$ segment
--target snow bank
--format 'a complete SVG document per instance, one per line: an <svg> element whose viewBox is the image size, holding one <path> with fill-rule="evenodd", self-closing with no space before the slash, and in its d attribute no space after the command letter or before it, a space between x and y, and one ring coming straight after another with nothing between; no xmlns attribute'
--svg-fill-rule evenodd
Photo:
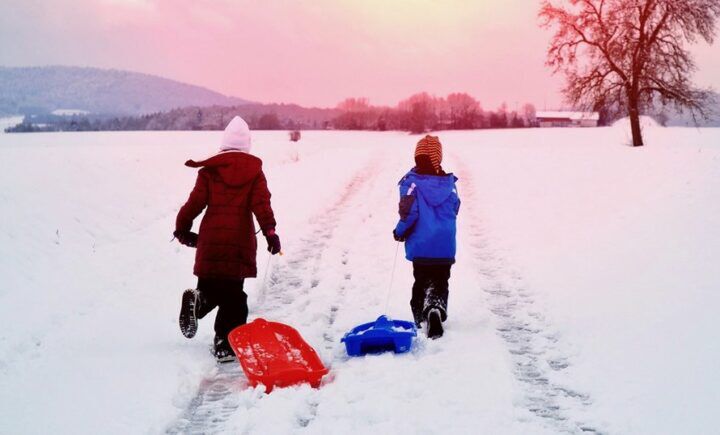
<svg viewBox="0 0 720 435"><path fill-rule="evenodd" d="M608 133L605 136L605 140L612 144L618 143L626 145L632 145L632 139L631 126L629 117L625 117L613 123L611 127L602 129ZM640 121L641 129L643 136L644 143L647 145L662 145L667 139L664 129L659 123L649 116L641 116Z"/></svg>
<svg viewBox="0 0 720 435"><path fill-rule="evenodd" d="M640 116L640 122L641 128L645 129L662 127L655 119L649 116ZM614 122L612 125L613 128L628 130L630 129L630 117L624 117Z"/></svg>

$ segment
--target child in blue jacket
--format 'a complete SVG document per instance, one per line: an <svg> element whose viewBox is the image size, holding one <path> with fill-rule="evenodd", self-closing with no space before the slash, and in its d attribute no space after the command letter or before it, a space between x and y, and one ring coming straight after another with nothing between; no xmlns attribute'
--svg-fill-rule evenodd
<svg viewBox="0 0 720 435"><path fill-rule="evenodd" d="M417 143L415 154L416 166L407 173L400 182L399 222L393 232L395 240L405 242L406 259L413 262L414 282L410 304L416 325L420 327L422 322L426 321L428 338L437 338L443 335L442 323L447 319L448 285L451 266L455 263L456 245L456 221L460 205L460 201L456 186L457 177L452 174L446 174L441 167L442 157L442 146L437 136L427 135Z"/></svg>

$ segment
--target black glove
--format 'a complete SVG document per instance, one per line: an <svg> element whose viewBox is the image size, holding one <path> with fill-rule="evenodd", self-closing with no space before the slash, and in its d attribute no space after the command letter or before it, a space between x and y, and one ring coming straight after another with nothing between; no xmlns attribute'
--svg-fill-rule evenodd
<svg viewBox="0 0 720 435"><path fill-rule="evenodd" d="M281 250L281 245L279 236L272 230L265 235L268 246L267 250L273 255L278 254Z"/></svg>
<svg viewBox="0 0 720 435"><path fill-rule="evenodd" d="M405 242L406 240L406 236L404 235L400 235L396 234L395 230L393 230L393 237L395 241L401 242Z"/></svg>
<svg viewBox="0 0 720 435"><path fill-rule="evenodd" d="M175 238L177 238L179 242L183 245L190 247L196 247L198 239L198 234L190 231L182 231L176 230L173 234Z"/></svg>

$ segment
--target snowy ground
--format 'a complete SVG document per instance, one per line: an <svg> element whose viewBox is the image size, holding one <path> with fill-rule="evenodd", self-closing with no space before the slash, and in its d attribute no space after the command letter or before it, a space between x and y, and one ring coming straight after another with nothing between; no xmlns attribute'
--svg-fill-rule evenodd
<svg viewBox="0 0 720 435"><path fill-rule="evenodd" d="M629 149L624 128L442 132L447 168L460 176L459 255L451 280L450 317L445 338L430 343L421 336L411 354L348 359L338 339L351 327L384 313L396 244L389 235L396 219L396 183L410 166L416 137L398 133L305 132L299 145L290 145L285 132L256 132L255 152L264 159L286 256L269 258L262 250L258 257L261 278L269 265L268 282L248 280L251 314L295 325L332 370L325 385L318 390L302 387L276 390L269 395L246 386L242 372L232 366L217 367L207 349L212 336L211 318L203 321L196 339L184 340L176 327L180 292L193 285L193 251L170 241L176 212L193 185L195 173L182 162L213 153L220 133L107 133L0 135L0 216L0 319L0 433L494 433L711 433L720 396L720 335L716 315L720 307L718 260L720 256L720 129L648 128L648 147ZM400 258L389 300L389 315L407 319L412 267Z"/></svg>

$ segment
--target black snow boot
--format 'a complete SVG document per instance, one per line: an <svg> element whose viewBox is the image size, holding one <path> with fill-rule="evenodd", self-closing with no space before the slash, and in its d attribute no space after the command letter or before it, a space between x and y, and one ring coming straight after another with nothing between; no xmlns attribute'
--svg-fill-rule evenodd
<svg viewBox="0 0 720 435"><path fill-rule="evenodd" d="M200 301L200 293L195 289L186 289L182 296L180 313L179 318L179 324L182 334L187 338L193 338L197 332L198 326L198 316L197 318L198 305Z"/></svg>
<svg viewBox="0 0 720 435"><path fill-rule="evenodd" d="M213 344L212 353L216 358L218 362L222 363L234 361L236 357L227 339L222 338L215 336Z"/></svg>
<svg viewBox="0 0 720 435"><path fill-rule="evenodd" d="M421 311L413 310L413 316L415 325L417 329L420 329L423 321L424 321Z"/></svg>
<svg viewBox="0 0 720 435"><path fill-rule="evenodd" d="M443 330L442 321L440 310L436 308L429 309L427 320L427 332L428 338L432 339L436 339L442 336L444 332Z"/></svg>

